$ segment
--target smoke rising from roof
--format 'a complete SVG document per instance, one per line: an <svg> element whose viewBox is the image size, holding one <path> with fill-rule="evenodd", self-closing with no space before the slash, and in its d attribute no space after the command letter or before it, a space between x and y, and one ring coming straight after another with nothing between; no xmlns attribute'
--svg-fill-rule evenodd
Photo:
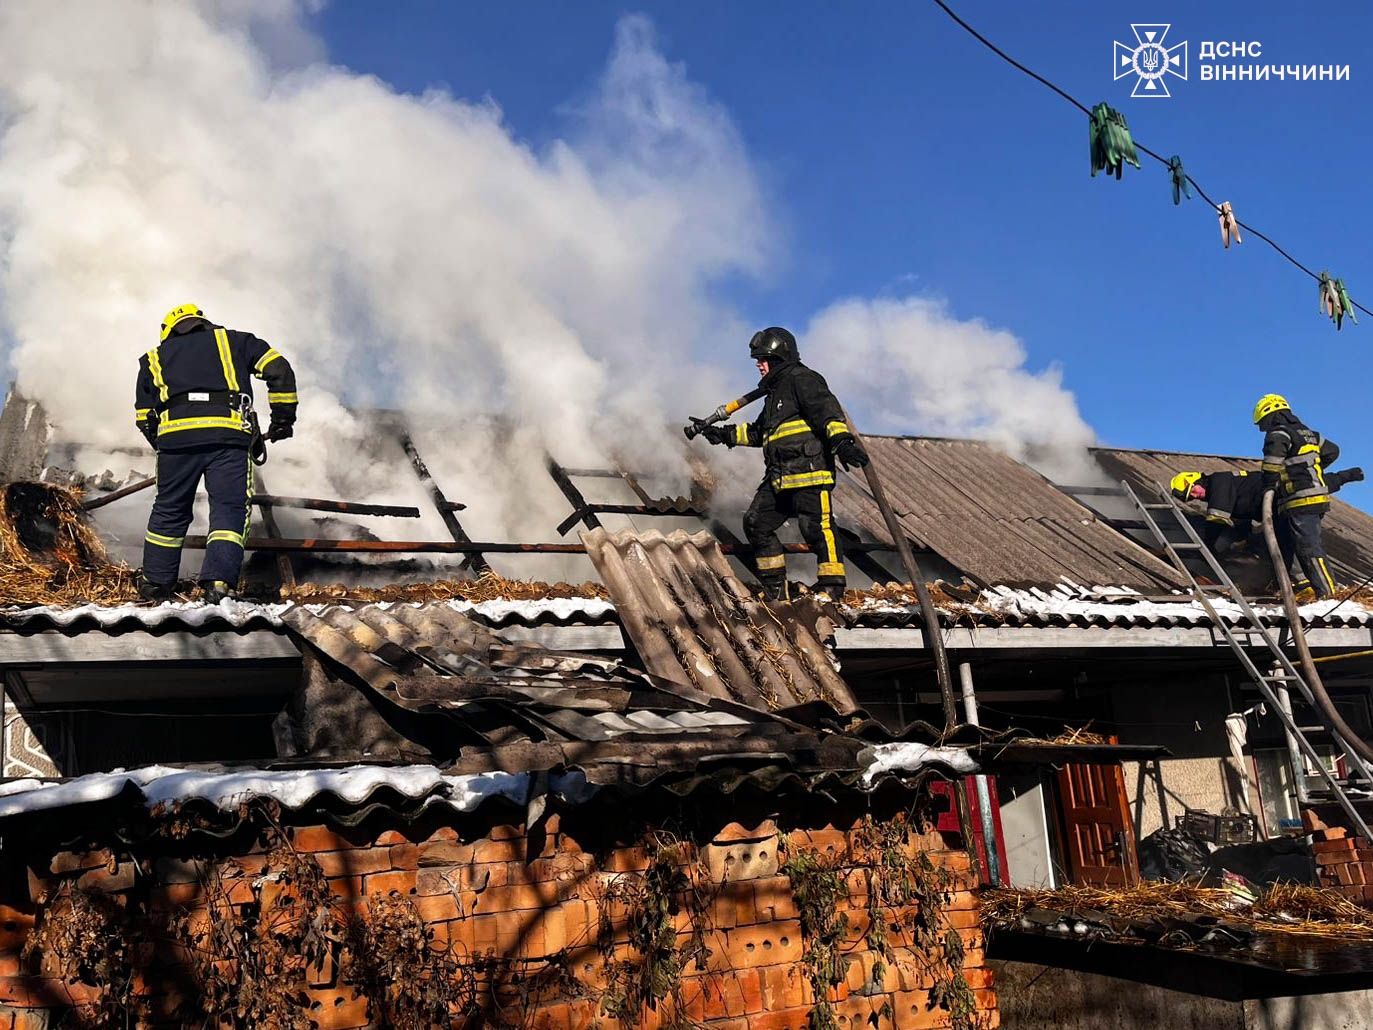
<svg viewBox="0 0 1373 1030"><path fill-rule="evenodd" d="M303 405L296 439L279 450L304 462L269 469L273 490L424 503L395 453L375 453L350 408L388 407L449 418L498 414L518 426L515 448L495 421L466 433L419 432L423 453L452 495L470 503L464 520L475 537L546 539L566 504L541 469L545 446L567 464L605 463L609 448L639 467L678 463L681 441L669 423L742 392L752 381L742 350L753 326L714 289L725 277L756 277L779 262L776 223L747 150L728 114L657 49L651 24L640 15L622 18L598 84L575 104L566 136L540 151L521 141L494 102L461 100L441 90L405 95L377 78L330 64L303 20L311 5L282 0L163 3L9 0L0 7L0 330L22 389L45 403L64 437L108 447L141 445L131 421L135 358L156 343L158 317L174 304L195 300L215 321L257 333L287 354L297 369ZM844 301L816 314L802 337L803 357L827 374L849 407L877 429L987 435L1016 446L1047 426L1071 445L1091 438L1055 373L1026 373L1023 351L1010 335L951 318L933 301ZM441 538L443 528L427 516L422 532ZM717 348L729 357L721 367L704 357ZM792 320L762 312L758 325Z"/></svg>
<svg viewBox="0 0 1373 1030"><path fill-rule="evenodd" d="M845 299L837 302L814 316L805 334L811 347L846 355L828 373L830 384L843 396L863 396L869 431L881 433L907 433L915 423L922 434L986 439L1059 482L1085 484L1104 478L1085 452L1096 436L1080 414L1074 397L1062 384L1061 372L1056 366L1037 373L1027 370L1025 348L1010 332L988 326L980 320L961 321L951 317L944 302L922 296L899 299Z"/></svg>

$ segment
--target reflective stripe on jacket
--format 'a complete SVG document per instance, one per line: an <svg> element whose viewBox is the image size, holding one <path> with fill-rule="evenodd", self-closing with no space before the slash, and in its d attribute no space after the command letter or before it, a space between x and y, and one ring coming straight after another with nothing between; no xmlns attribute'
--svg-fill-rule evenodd
<svg viewBox="0 0 1373 1030"><path fill-rule="evenodd" d="M183 450L211 443L248 448L252 427L244 412L252 407L252 377L266 381L273 419L293 423L297 408L295 375L288 361L264 341L249 333L206 325L183 334L174 334L140 358L135 401L135 421L141 431L155 421L159 449Z"/></svg>
<svg viewBox="0 0 1373 1030"><path fill-rule="evenodd" d="M734 445L763 447L767 483L775 490L833 486L835 482L833 446L849 432L842 409L820 374L799 363L787 363L763 380L770 387L761 413L753 423L734 426Z"/></svg>
<svg viewBox="0 0 1373 1030"><path fill-rule="evenodd" d="M1288 412L1278 412L1264 420L1266 430L1262 466L1265 488L1271 485L1276 489L1275 511L1283 512L1299 509L1325 510L1330 504L1330 490L1325 481L1323 468L1338 459L1340 448L1303 424Z"/></svg>

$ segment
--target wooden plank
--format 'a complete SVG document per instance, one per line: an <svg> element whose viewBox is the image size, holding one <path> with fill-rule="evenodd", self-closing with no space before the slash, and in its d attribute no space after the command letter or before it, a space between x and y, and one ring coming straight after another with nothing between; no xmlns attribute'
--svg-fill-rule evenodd
<svg viewBox="0 0 1373 1030"><path fill-rule="evenodd" d="M276 552L276 562L281 588L285 593L294 590L296 583L293 566L289 554L285 552ZM279 539L281 535L271 503L265 503L258 506L263 525L269 538ZM253 466L254 493L268 494L268 488L261 467Z"/></svg>
<svg viewBox="0 0 1373 1030"><path fill-rule="evenodd" d="M426 489L445 527L454 541L458 543L471 543L471 539L454 513L462 507L449 501L435 480L420 455L409 433L402 433L400 440L403 449L421 483ZM490 565L480 551L471 552L459 568L468 569L480 575L491 571Z"/></svg>

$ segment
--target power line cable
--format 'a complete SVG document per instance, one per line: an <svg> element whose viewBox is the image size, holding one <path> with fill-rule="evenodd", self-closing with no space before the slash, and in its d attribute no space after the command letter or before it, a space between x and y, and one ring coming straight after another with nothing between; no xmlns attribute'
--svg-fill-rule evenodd
<svg viewBox="0 0 1373 1030"><path fill-rule="evenodd" d="M942 0L933 1L956 23L991 51L1011 65L1053 91L1090 117L1091 113L1087 107L1063 89L1013 58L1006 53L966 22ZM1317 282L1321 281L1320 276L1297 260L1268 236L1247 223L1236 220L1238 226L1264 242L1289 262ZM1189 173L1184 177L1201 198L1215 210L1219 207L1205 192ZM1170 162L1157 153L1136 141L1136 148L1165 166L1169 166ZM1373 316L1373 311L1350 299L1353 306L1368 315Z"/></svg>

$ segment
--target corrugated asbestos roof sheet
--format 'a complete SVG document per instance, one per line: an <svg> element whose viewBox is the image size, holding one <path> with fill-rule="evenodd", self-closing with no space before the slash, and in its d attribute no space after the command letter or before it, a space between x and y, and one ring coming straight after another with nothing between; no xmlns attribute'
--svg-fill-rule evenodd
<svg viewBox="0 0 1373 1030"><path fill-rule="evenodd" d="M1200 603L1188 595L1179 595L1174 599L1145 598L1126 593L1112 594L1065 586L1052 591L994 588L984 592L972 603L949 604L939 610L942 623L949 626L1061 628L1183 628L1211 626L1212 620ZM1364 628L1373 625L1373 613L1358 602L1327 600L1304 605L1300 611L1305 628ZM920 616L918 607L873 601L844 611L850 625L872 628L919 628ZM1221 597L1211 601L1222 619L1232 626L1247 625L1247 618L1237 605ZM1259 605L1253 608L1265 625L1281 627L1288 621L1280 605Z"/></svg>
<svg viewBox="0 0 1373 1030"><path fill-rule="evenodd" d="M873 436L866 438L889 500L909 537L922 547L933 551L983 586L1051 586L1066 580L1081 584L1123 586L1153 593L1183 585L1175 570L1102 521L1094 513L1060 491L1038 473L989 444L975 441ZM843 476L835 493L839 516L886 540L886 527L874 502L854 477Z"/></svg>
<svg viewBox="0 0 1373 1030"><path fill-rule="evenodd" d="M874 776L863 756L872 750L864 731L881 728L840 714L825 700L775 713L636 671L616 661L510 642L444 604L349 607L341 604L320 609L294 608L282 620L311 650L323 653L359 689L422 718L443 720L456 739L433 757L450 775L578 770L590 785L628 791L661 788L683 796L703 787L726 793L745 787L765 791L791 786L806 790L827 784L868 789ZM946 755L931 754L929 764L949 768L951 760L968 760L954 749Z"/></svg>
<svg viewBox="0 0 1373 1030"><path fill-rule="evenodd" d="M555 652L532 644L512 643L445 604L336 606L314 610L300 606L285 613L282 620L308 643L351 672L371 690L389 702L417 713L454 714L489 745L515 740L600 741L622 736L736 734L767 716L745 710L711 710L705 703L656 686L646 677L614 660L579 653Z"/></svg>
<svg viewBox="0 0 1373 1030"><path fill-rule="evenodd" d="M1199 471L1204 472L1258 470L1258 460L1176 452L1095 448L1093 456L1114 480L1127 480L1137 492L1156 493L1155 483L1166 484L1178 471ZM1328 555L1336 567L1337 577L1352 584L1373 576L1373 517L1336 498L1323 523L1323 539ZM1200 505L1193 505L1199 513Z"/></svg>
<svg viewBox="0 0 1373 1030"><path fill-rule="evenodd" d="M448 730L454 739L432 757L454 774L579 769L591 785L637 790L653 785L684 793L708 784L723 790L762 783L775 785L798 776L806 783L837 776L853 783L863 765L858 756L870 744L858 735L832 731L844 720L830 705L818 701L794 718L705 694L694 687L650 676L612 660L509 642L444 604L295 609L283 615L289 629L344 670L356 687Z"/></svg>
<svg viewBox="0 0 1373 1030"><path fill-rule="evenodd" d="M715 539L708 534L609 532L599 529L581 534L590 557L648 671L664 679L689 684L709 695L768 710L823 700L842 713L858 708L855 698L837 672L820 638L830 632L817 626L822 613L813 602L765 604L752 599L751 592L735 576Z"/></svg>
<svg viewBox="0 0 1373 1030"><path fill-rule="evenodd" d="M115 633L137 630L156 632L212 632L281 629L283 613L297 607L320 609L320 605L258 604L226 600L214 606L198 602L167 602L155 605L125 604L115 606L83 605L74 607L40 606L0 610L0 627L26 633L57 629L70 634L93 630ZM448 601L428 602L434 605L445 605L491 627L591 626L614 625L618 622L611 602L592 598L547 598L534 600ZM394 602L398 606L414 603Z"/></svg>

